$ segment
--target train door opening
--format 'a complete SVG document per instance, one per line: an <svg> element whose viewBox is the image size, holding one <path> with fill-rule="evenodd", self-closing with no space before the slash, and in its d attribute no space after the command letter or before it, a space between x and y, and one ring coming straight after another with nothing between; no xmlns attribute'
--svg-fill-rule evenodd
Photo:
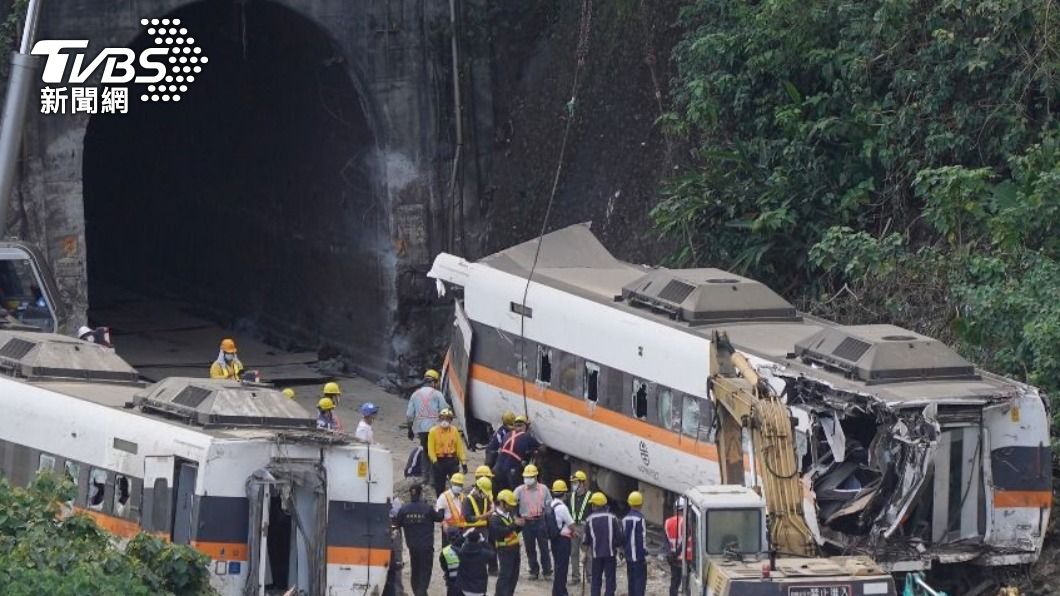
<svg viewBox="0 0 1060 596"><path fill-rule="evenodd" d="M194 500L197 472L197 465L193 463L178 461L176 465L175 483L173 491L175 496L172 527L172 541L177 544L189 544L193 538L194 526Z"/></svg>
<svg viewBox="0 0 1060 596"><path fill-rule="evenodd" d="M283 498L279 495L273 494L269 500L269 506L266 541L268 562L265 587L267 594L277 590L281 593L287 590L291 580L290 567L292 552L291 544L293 519L283 506Z"/></svg>

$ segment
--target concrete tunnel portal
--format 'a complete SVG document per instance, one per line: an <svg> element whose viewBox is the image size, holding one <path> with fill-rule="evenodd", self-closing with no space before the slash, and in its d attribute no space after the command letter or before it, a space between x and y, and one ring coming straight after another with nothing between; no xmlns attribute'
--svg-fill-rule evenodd
<svg viewBox="0 0 1060 596"><path fill-rule="evenodd" d="M299 13L270 1L247 3L209 0L187 5L166 16L180 19L209 61L177 102L131 102L128 115L91 117L84 139L83 177L90 316L121 288L140 296L181 299L204 307L202 313L226 326L252 330L276 344L306 349L337 348L368 370L385 368L389 297L385 209L380 198L380 174L372 164L377 144L346 60L325 31ZM138 51L152 41L142 35L130 46ZM141 84L130 89L130 95L146 92Z"/></svg>

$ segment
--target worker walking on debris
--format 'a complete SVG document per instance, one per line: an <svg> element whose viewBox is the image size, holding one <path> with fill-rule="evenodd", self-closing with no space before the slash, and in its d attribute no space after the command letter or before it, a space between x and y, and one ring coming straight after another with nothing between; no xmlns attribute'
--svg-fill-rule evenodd
<svg viewBox="0 0 1060 596"><path fill-rule="evenodd" d="M488 585L487 565L493 560L492 549L488 548L487 539L483 533L468 530L465 534L464 544L459 550L460 565L457 584L464 596L485 596Z"/></svg>
<svg viewBox="0 0 1060 596"><path fill-rule="evenodd" d="M427 596L432 570L434 523L441 521L441 515L422 500L422 486L417 484L410 487L410 502L401 507L394 519L394 525L401 528L404 533L406 545L409 551L410 577L413 596Z"/></svg>
<svg viewBox="0 0 1060 596"><path fill-rule="evenodd" d="M465 496L463 492L465 479L464 474L457 472L452 475L449 480L450 488L439 493L435 504L435 508L441 516L442 522L442 545L447 546L450 528L463 531L465 525L463 510Z"/></svg>
<svg viewBox="0 0 1060 596"><path fill-rule="evenodd" d="M542 518L552 499L549 489L538 482L538 468L533 464L528 464L523 471L523 484L514 490L519 509L519 516L525 520L523 531L523 540L528 560L530 579L537 580L542 570L546 579L552 576L552 564L548 540ZM540 565L538 558L538 551L540 551Z"/></svg>
<svg viewBox="0 0 1060 596"><path fill-rule="evenodd" d="M480 475L482 466L476 472L475 486L463 501L463 518L469 533L483 535L484 543L488 541L487 530L489 518L492 513L494 505L492 482L488 475ZM496 575L497 569L497 563L495 557L491 552L487 564L487 571L489 575ZM485 472L489 472L488 467Z"/></svg>
<svg viewBox="0 0 1060 596"><path fill-rule="evenodd" d="M437 423L440 412L447 407L443 394L436 388L441 377L436 370L430 369L425 372L423 385L410 395L406 415L408 422L408 438L412 440L418 438L423 451L427 452L427 441L429 432ZM429 481L431 472L429 460L424 468L424 479Z"/></svg>
<svg viewBox="0 0 1060 596"><path fill-rule="evenodd" d="M622 521L624 537L625 537L624 548L627 567L628 596L646 596L647 570L646 529L645 519L640 509L643 504L643 495L638 491L634 491L629 494L627 501L630 510Z"/></svg>
<svg viewBox="0 0 1060 596"><path fill-rule="evenodd" d="M555 574L553 581L552 596L568 596L567 583L568 571L571 555L571 539L574 522L569 510L563 499L568 491L567 483L560 479L553 481L552 492L553 497L545 514L553 517L558 534L551 538L550 544L555 566Z"/></svg>
<svg viewBox="0 0 1060 596"><path fill-rule="evenodd" d="M316 428L331 431L341 431L343 426L334 412L335 406L333 401L327 397L323 397L318 402L318 416L316 422Z"/></svg>
<svg viewBox="0 0 1060 596"><path fill-rule="evenodd" d="M462 596L462 592L458 586L459 569L461 565L461 558L458 552L464 541L462 532L457 528L452 527L443 531L448 543L442 548L438 558L440 567L442 571L446 586L446 596Z"/></svg>
<svg viewBox="0 0 1060 596"><path fill-rule="evenodd" d="M591 493L587 474L581 470L577 470L571 477L571 489L568 500L568 508L575 524L572 529L570 561L571 575L569 583L578 585L582 576L581 563L585 553L584 545L585 521L591 512L590 505ZM586 574L590 573L591 569L585 569Z"/></svg>
<svg viewBox="0 0 1060 596"><path fill-rule="evenodd" d="M494 482L498 489L513 489L520 484L523 469L529 462L531 457L541 445L528 431L528 421L525 415L517 415L513 423L513 430L504 441L498 453L497 462L493 468L494 476Z"/></svg>
<svg viewBox="0 0 1060 596"><path fill-rule="evenodd" d="M604 596L614 596L616 588L616 555L625 542L622 527L618 519L608 508L606 496L600 492L594 492L589 500L594 510L586 520L585 544L589 548L592 560L590 596L600 596L602 586Z"/></svg>
<svg viewBox="0 0 1060 596"><path fill-rule="evenodd" d="M231 338L226 338L222 340L217 358L211 365L210 370L210 377L214 379L222 379L238 381L242 381L243 366L242 362L238 359L236 344Z"/></svg>
<svg viewBox="0 0 1060 596"><path fill-rule="evenodd" d="M513 492L506 489L500 491L497 496L494 512L489 521L489 531L491 541L495 546L499 563L499 572L495 587L495 596L513 596L518 582L520 559L520 535L525 521L516 515L518 502Z"/></svg>
<svg viewBox="0 0 1060 596"><path fill-rule="evenodd" d="M493 434L485 449L485 464L491 468L495 465L499 451L510 433L512 432L515 420L515 414L510 411L503 412L501 425Z"/></svg>
<svg viewBox="0 0 1060 596"><path fill-rule="evenodd" d="M379 409L373 402L367 402L360 407L360 412L362 417L355 431L355 438L366 443L374 443L374 433L372 427L375 417L378 413Z"/></svg>
<svg viewBox="0 0 1060 596"><path fill-rule="evenodd" d="M438 424L429 430L427 442L427 453L434 476L433 484L437 495L444 489L446 480L455 472L467 472L465 447L460 432L452 423L454 416L450 409L445 408L440 411Z"/></svg>
<svg viewBox="0 0 1060 596"><path fill-rule="evenodd" d="M687 501L683 496L678 498L675 504L675 513L664 521L664 531L667 539L668 549L667 560L670 568L671 578L669 592L669 596L678 596L682 580L682 555L687 563L692 560L691 543L681 546L681 538L684 534L684 519Z"/></svg>

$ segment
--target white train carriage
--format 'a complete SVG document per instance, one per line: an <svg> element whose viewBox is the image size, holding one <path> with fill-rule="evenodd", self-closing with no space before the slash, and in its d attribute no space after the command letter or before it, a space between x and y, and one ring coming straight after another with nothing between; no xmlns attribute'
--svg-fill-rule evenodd
<svg viewBox="0 0 1060 596"><path fill-rule="evenodd" d="M715 269L671 270L636 266L616 260L582 224L545 235L524 305L523 299L537 239L472 262L445 253L438 256L429 275L457 293L453 338L446 364L447 394L473 440L481 440L505 410L529 413L535 433L551 449L599 467L600 476L625 489L633 485L679 493L692 486L720 482L720 465L754 485L752 446L745 438L742 452L717 453L713 404L707 391L712 331L721 329L786 399L796 417L808 521L822 544L835 550L870 552L895 570L929 568L934 562L996 565L1034 562L1040 552L1051 506L1050 443L1044 401L1034 388L978 370L939 341L889 325L843 326L806 316L759 282Z"/></svg>
<svg viewBox="0 0 1060 596"><path fill-rule="evenodd" d="M27 484L40 469L66 473L79 487L74 507L92 517L105 529L125 539L142 531L193 547L209 556L212 585L224 595L266 594L296 585L308 595L381 594L390 558L389 509L392 487L391 453L379 446L362 444L315 429L313 415L274 389L211 379L171 378L147 387L136 385L136 372L111 352L96 345L55 335L0 331L0 367L9 377L0 377L0 400L4 412L0 427L0 472L15 484Z"/></svg>

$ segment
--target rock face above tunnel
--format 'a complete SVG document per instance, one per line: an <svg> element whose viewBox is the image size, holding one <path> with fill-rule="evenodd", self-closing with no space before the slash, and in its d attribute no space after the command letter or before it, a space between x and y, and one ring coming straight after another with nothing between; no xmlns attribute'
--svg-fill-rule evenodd
<svg viewBox="0 0 1060 596"><path fill-rule="evenodd" d="M45 4L39 34L40 39L90 39L91 47L144 47L147 42L140 18L179 17L209 60L179 103L140 103L138 86L132 84L128 115L43 114L31 107L24 168L9 233L39 243L55 270L62 298L72 310L74 326L82 324L96 292L88 281L121 284L140 294L179 296L223 322L271 341L347 356L362 372L379 376L415 358L435 335L425 322L437 307L422 277L432 257L452 240L451 229L463 212L452 214L439 164L452 158L451 139L424 131L446 130L439 89L451 89L442 60L449 42L442 26L449 21L448 5L401 0L386 3L338 0L241 2L164 0L103 5L87 0ZM461 209L476 212L475 187L461 191ZM470 137L464 149L477 150Z"/></svg>

